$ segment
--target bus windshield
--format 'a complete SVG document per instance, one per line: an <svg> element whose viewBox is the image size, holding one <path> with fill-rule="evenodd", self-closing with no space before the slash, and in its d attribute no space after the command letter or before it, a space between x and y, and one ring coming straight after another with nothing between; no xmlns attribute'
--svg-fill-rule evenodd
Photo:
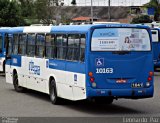
<svg viewBox="0 0 160 123"><path fill-rule="evenodd" d="M159 39L158 36L159 38L158 34L158 30L151 30L152 34L152 42L158 42L159 40Z"/></svg>
<svg viewBox="0 0 160 123"><path fill-rule="evenodd" d="M150 39L149 34L146 29L132 28L102 28L100 29L95 29L92 35L91 44L91 51L150 51L151 49Z"/></svg>

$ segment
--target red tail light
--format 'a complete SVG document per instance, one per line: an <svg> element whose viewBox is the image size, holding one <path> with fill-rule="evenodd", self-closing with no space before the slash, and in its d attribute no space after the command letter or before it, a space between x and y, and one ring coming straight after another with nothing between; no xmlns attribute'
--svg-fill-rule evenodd
<svg viewBox="0 0 160 123"><path fill-rule="evenodd" d="M151 81L152 79L153 78L149 76L148 79L148 81Z"/></svg>
<svg viewBox="0 0 160 123"><path fill-rule="evenodd" d="M95 79L93 78L95 77L91 77L90 79L90 83L91 81L93 83Z"/></svg>

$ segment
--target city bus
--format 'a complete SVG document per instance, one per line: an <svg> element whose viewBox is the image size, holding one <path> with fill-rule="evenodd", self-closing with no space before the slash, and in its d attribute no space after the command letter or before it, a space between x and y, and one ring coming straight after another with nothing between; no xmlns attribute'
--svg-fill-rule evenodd
<svg viewBox="0 0 160 123"><path fill-rule="evenodd" d="M151 30L152 34L152 38L153 52L154 67L155 72L156 71L159 71L160 69L160 43L159 38L160 34L158 33L160 33L160 29L158 28L154 28L152 29Z"/></svg>
<svg viewBox="0 0 160 123"><path fill-rule="evenodd" d="M114 99L124 98L135 99L149 98L153 96L154 89L153 76L153 61L151 32L149 27L140 25L120 24L110 24L104 25L71 25L61 26L17 27L10 29L8 35L12 35L13 38L7 38L6 73L6 82L12 84L17 92L23 91L27 88L48 94L50 95L50 99L53 104L59 104L64 99L75 101L88 99L96 102L100 102L108 104L112 103Z"/></svg>
<svg viewBox="0 0 160 123"><path fill-rule="evenodd" d="M8 27L0 27L0 72L5 72L5 57L6 53L5 42L5 36L8 30Z"/></svg>

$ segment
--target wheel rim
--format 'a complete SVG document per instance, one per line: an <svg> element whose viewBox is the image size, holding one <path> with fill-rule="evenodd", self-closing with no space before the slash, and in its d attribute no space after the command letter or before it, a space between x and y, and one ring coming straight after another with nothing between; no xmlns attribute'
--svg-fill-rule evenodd
<svg viewBox="0 0 160 123"><path fill-rule="evenodd" d="M55 93L54 88L52 88L51 93L51 100L54 101L55 99Z"/></svg>
<svg viewBox="0 0 160 123"><path fill-rule="evenodd" d="M14 85L18 88L19 88L18 79L17 75L15 75L14 80Z"/></svg>

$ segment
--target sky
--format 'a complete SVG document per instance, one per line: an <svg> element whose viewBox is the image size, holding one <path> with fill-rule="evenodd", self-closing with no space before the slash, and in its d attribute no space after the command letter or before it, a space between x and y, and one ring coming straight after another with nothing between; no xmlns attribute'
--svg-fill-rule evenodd
<svg viewBox="0 0 160 123"><path fill-rule="evenodd" d="M111 0L111 6L139 6L144 4L150 1L151 0ZM93 2L93 6L108 6L108 0L92 0ZM78 6L90 6L91 4L91 0L76 0ZM65 5L72 5L70 4L72 0L64 0Z"/></svg>

